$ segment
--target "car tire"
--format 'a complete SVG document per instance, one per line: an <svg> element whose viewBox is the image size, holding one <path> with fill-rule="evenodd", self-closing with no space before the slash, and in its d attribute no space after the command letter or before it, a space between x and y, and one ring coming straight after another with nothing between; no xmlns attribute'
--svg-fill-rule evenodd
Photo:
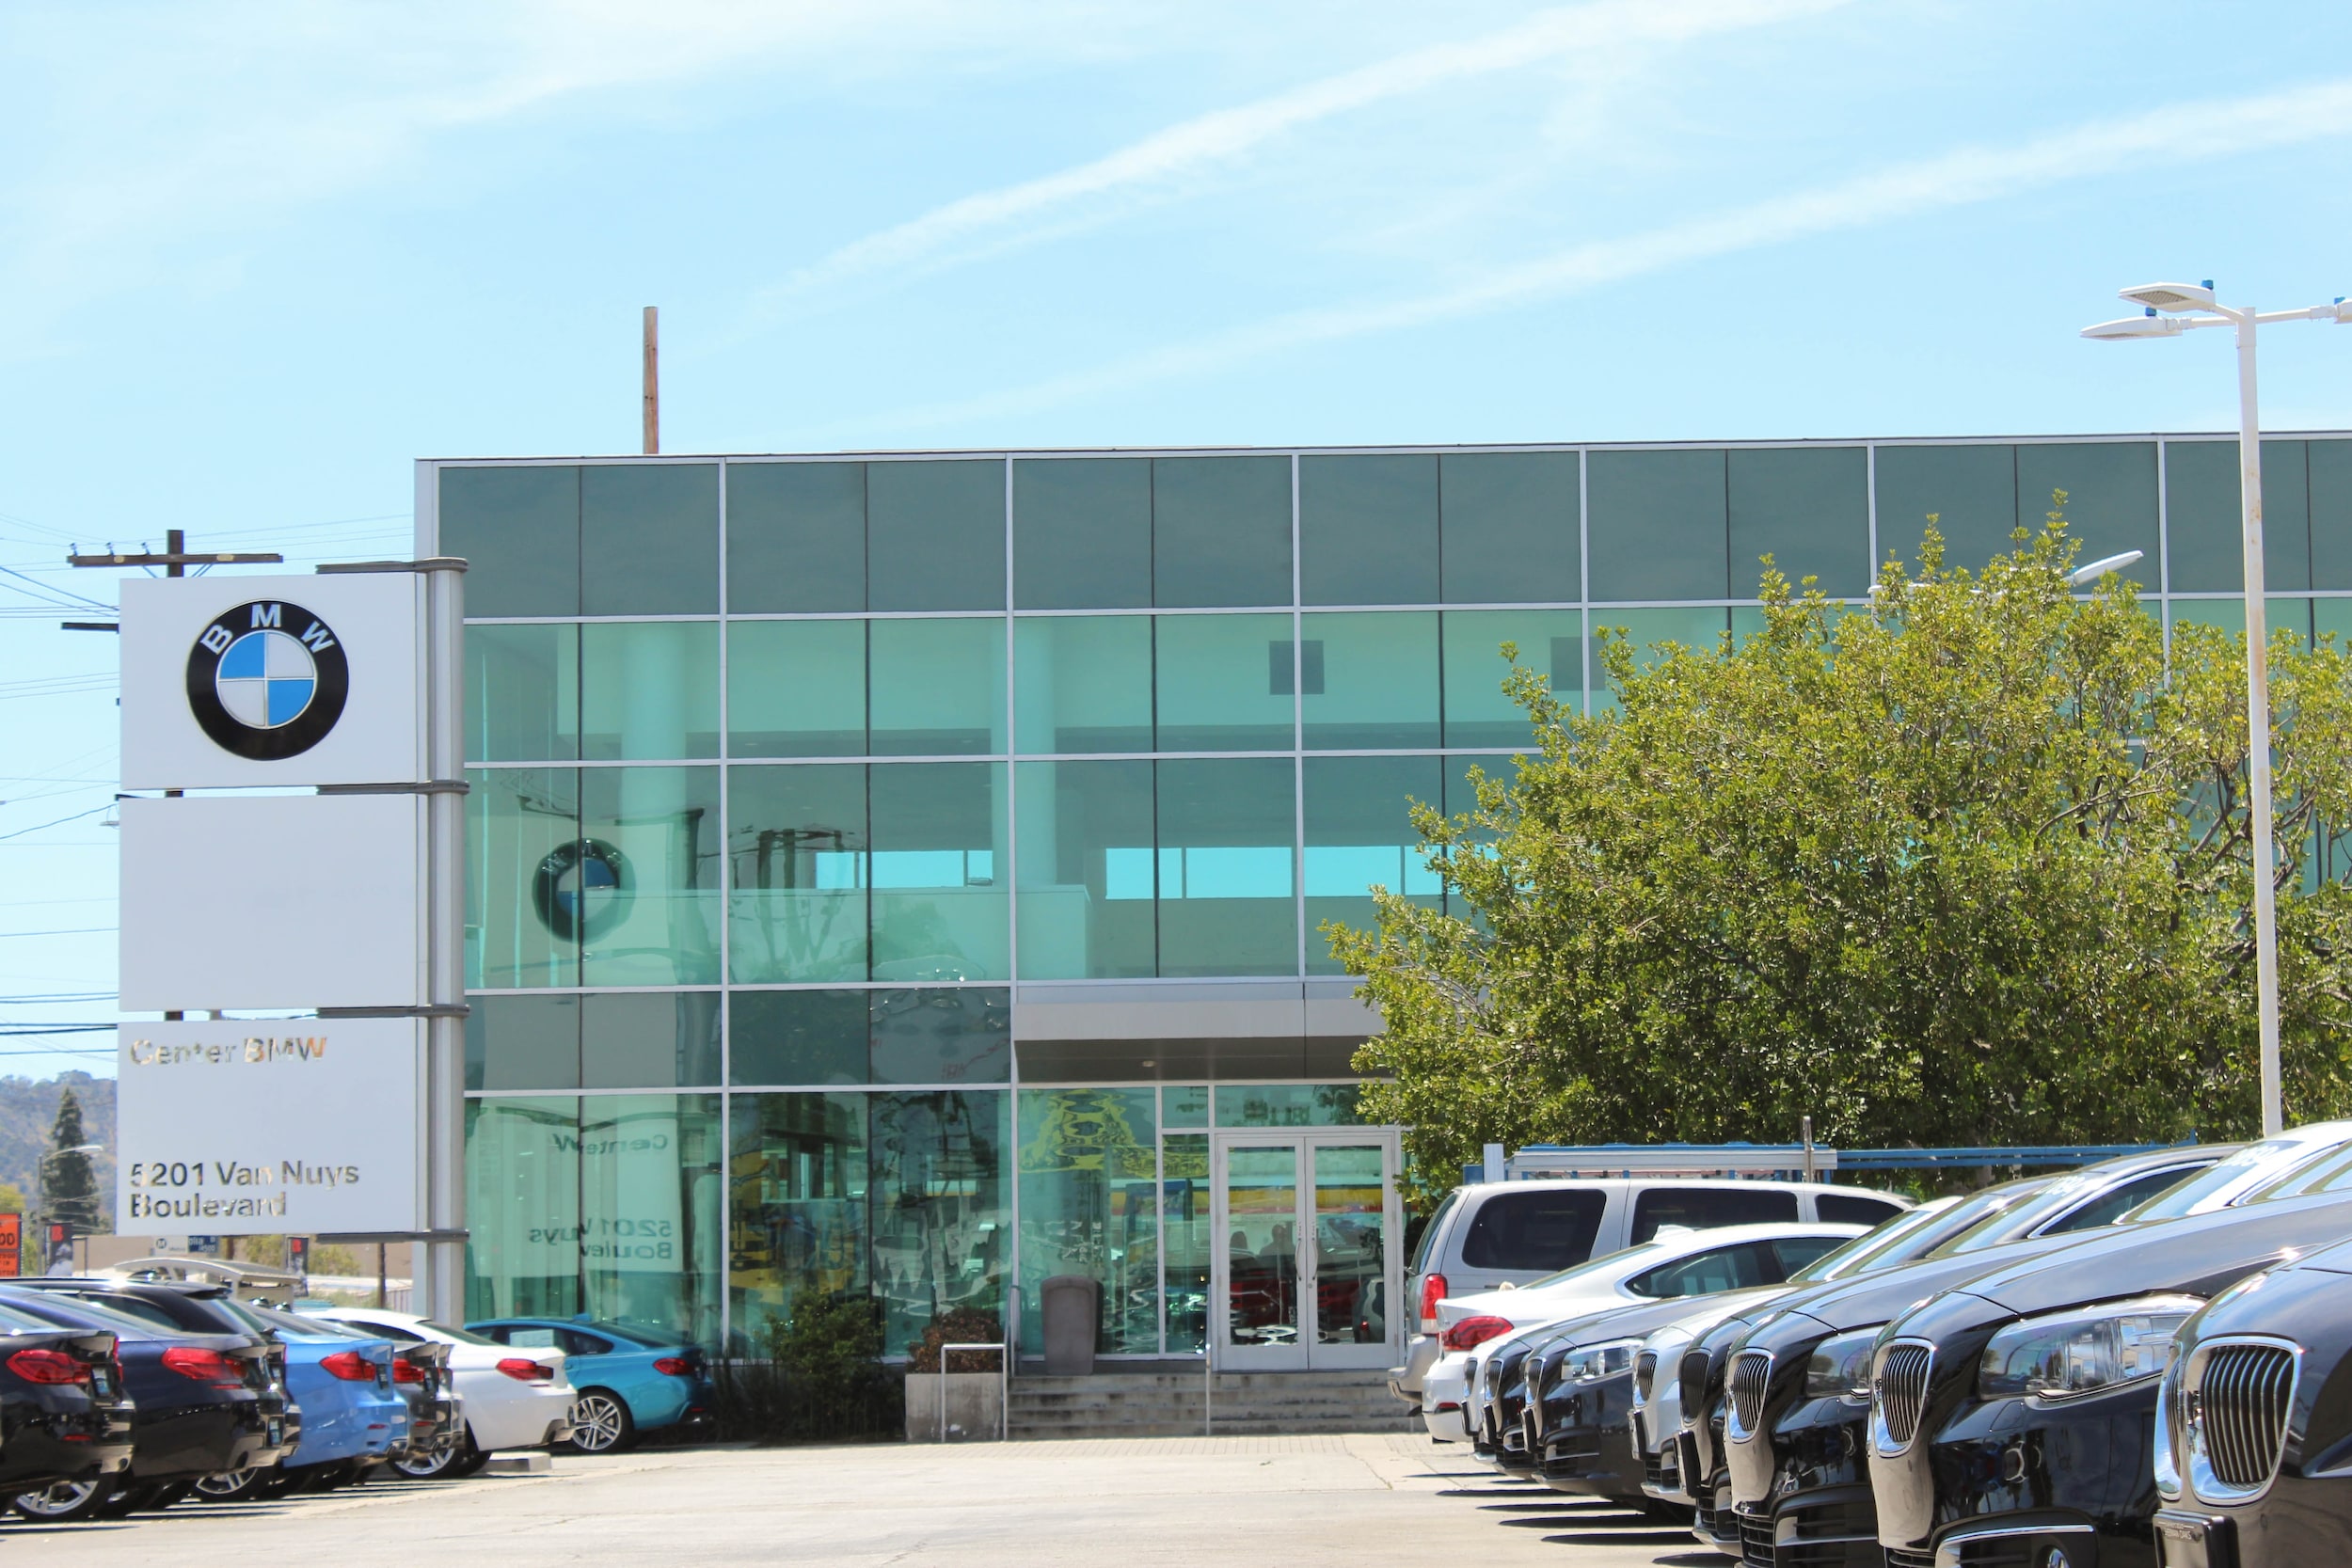
<svg viewBox="0 0 2352 1568"><path fill-rule="evenodd" d="M571 1406L572 1434L568 1443L573 1451L584 1454L608 1454L622 1451L633 1445L637 1437L634 1420L625 1401L613 1391L599 1386L580 1390Z"/></svg>
<svg viewBox="0 0 2352 1568"><path fill-rule="evenodd" d="M217 1503L252 1501L266 1495L271 1469L249 1465L238 1470L222 1472L202 1478L195 1483L193 1495L198 1500Z"/></svg>
<svg viewBox="0 0 2352 1568"><path fill-rule="evenodd" d="M116 1495L118 1481L111 1476L91 1481L59 1483L40 1490L19 1494L9 1503L13 1511L28 1521L43 1524L80 1522L97 1517Z"/></svg>
<svg viewBox="0 0 2352 1568"><path fill-rule="evenodd" d="M462 1437L458 1445L442 1448L427 1455L405 1455L389 1462L391 1471L405 1479L419 1481L441 1479L454 1473L453 1468L463 1456L469 1446Z"/></svg>
<svg viewBox="0 0 2352 1568"><path fill-rule="evenodd" d="M463 1479L479 1473L485 1467L491 1457L491 1453L477 1447L469 1432L457 1455L445 1473L452 1479Z"/></svg>

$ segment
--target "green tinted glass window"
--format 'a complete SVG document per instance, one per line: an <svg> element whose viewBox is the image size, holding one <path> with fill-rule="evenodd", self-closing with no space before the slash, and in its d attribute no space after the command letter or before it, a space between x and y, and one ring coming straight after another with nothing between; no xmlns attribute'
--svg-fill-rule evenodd
<svg viewBox="0 0 2352 1568"><path fill-rule="evenodd" d="M1003 618L877 619L869 627L871 751L878 755L944 755L1002 752L1005 747L1006 626Z"/></svg>
<svg viewBox="0 0 2352 1568"><path fill-rule="evenodd" d="M698 758L718 756L719 692L718 622L594 622L580 626L581 752L589 760Z"/></svg>
<svg viewBox="0 0 2352 1568"><path fill-rule="evenodd" d="M577 759L580 746L579 628L575 625L474 625L466 630L466 752L470 761L550 761Z"/></svg>
<svg viewBox="0 0 2352 1568"><path fill-rule="evenodd" d="M1305 746L1319 750L1435 748L1439 742L1438 618L1437 612L1357 612L1309 613L1302 618L1300 661L1304 689L1302 704Z"/></svg>
<svg viewBox="0 0 2352 1568"><path fill-rule="evenodd" d="M872 990L869 994L871 1081L877 1084L929 1085L1003 1083L1009 1080L1011 1056L1009 990L996 988L959 987Z"/></svg>
<svg viewBox="0 0 2352 1568"><path fill-rule="evenodd" d="M2167 443L2167 523L2170 589L2175 593L2244 589L2244 552L2238 451L2236 442L2173 442ZM2266 440L2261 443L2265 588L2292 590L2311 587L2312 540L2305 442Z"/></svg>
<svg viewBox="0 0 2352 1568"><path fill-rule="evenodd" d="M580 1213L579 1100L566 1095L468 1101L466 1104L466 1168L469 1219L467 1307L471 1320L520 1315L568 1318L580 1310Z"/></svg>
<svg viewBox="0 0 2352 1568"><path fill-rule="evenodd" d="M947 763L874 765L868 780L871 848L873 979L905 981L1004 979L1009 974L1009 881L1004 849L1006 765Z"/></svg>
<svg viewBox="0 0 2352 1568"><path fill-rule="evenodd" d="M788 1319L799 1302L839 1295L862 1297L868 1293L866 1098L861 1094L740 1094L729 1105L728 1254L733 1346L740 1354L766 1354L771 1325Z"/></svg>
<svg viewBox="0 0 2352 1568"><path fill-rule="evenodd" d="M1794 588L1811 575L1831 597L1866 594L1870 579L1867 458L1863 447L1739 449L1726 453L1729 543L1729 594L1735 597L1758 597L1763 556L1769 554Z"/></svg>
<svg viewBox="0 0 2352 1568"><path fill-rule="evenodd" d="M1025 762L1017 765L1019 961L1023 979L1151 976L1155 971L1153 775L1151 762L1122 761Z"/></svg>
<svg viewBox="0 0 2352 1568"><path fill-rule="evenodd" d="M1355 1085L1222 1085L1216 1091L1216 1121L1219 1127L1342 1126L1359 1124L1357 1103L1360 1089Z"/></svg>
<svg viewBox="0 0 2352 1568"><path fill-rule="evenodd" d="M1593 598L1599 600L1725 598L1727 545L1724 453L1720 451L1597 451L1588 455L1588 547Z"/></svg>
<svg viewBox="0 0 2352 1568"><path fill-rule="evenodd" d="M1207 1343L1207 1306L1214 1282L1213 1249L1228 1246L1228 1237L1215 1237L1210 1199L1209 1138L1205 1133L1163 1133L1162 1144L1163 1179L1162 1272L1167 1292L1165 1343L1169 1354L1198 1354ZM1205 1126L1205 1119L1189 1125Z"/></svg>
<svg viewBox="0 0 2352 1568"><path fill-rule="evenodd" d="M530 996L477 996L466 1022L468 1090L549 1089L580 1086L580 1012L579 997L567 994Z"/></svg>
<svg viewBox="0 0 2352 1568"><path fill-rule="evenodd" d="M722 1183L711 1177L723 1158L722 1102L716 1094L583 1096L579 1134L580 1211L577 1245L581 1255L582 1307L592 1318L658 1324L715 1349L720 1335L720 1260L717 1246L688 1246L685 1239L720 1235Z"/></svg>
<svg viewBox="0 0 2352 1568"><path fill-rule="evenodd" d="M2309 493L2312 588L2324 590L2352 589L2352 440L2316 440L2306 443Z"/></svg>
<svg viewBox="0 0 2352 1568"><path fill-rule="evenodd" d="M1025 753L1073 753L1146 752L1152 749L1152 617L1133 615L1025 617L1015 622L1016 748Z"/></svg>
<svg viewBox="0 0 2352 1568"><path fill-rule="evenodd" d="M1289 750L1294 742L1294 626L1288 614L1157 616L1155 630L1157 749L1163 751L1226 751ZM1317 684L1316 673L1309 672L1309 689Z"/></svg>
<svg viewBox="0 0 2352 1568"><path fill-rule="evenodd" d="M872 610L901 611L1002 609L1005 604L1005 465L995 460L910 460L867 464L868 599Z"/></svg>
<svg viewBox="0 0 2352 1568"><path fill-rule="evenodd" d="M1575 704L1581 696L1582 679L1582 613L1578 610L1445 611L1442 616L1445 745L1452 747L1534 747L1535 743L1529 717L1502 689L1512 667L1500 651L1505 642L1516 644L1518 664L1545 676L1552 690Z"/></svg>
<svg viewBox="0 0 2352 1568"><path fill-rule="evenodd" d="M726 467L727 608L732 613L852 612L866 610L866 466L853 463L732 463Z"/></svg>
<svg viewBox="0 0 2352 1568"><path fill-rule="evenodd" d="M1295 903L1295 800L1293 764L1289 758L1167 760L1157 765L1157 864L1160 919L1160 973L1170 976L1296 974L1298 959Z"/></svg>
<svg viewBox="0 0 2352 1568"><path fill-rule="evenodd" d="M1989 560L2010 551L2019 514L2015 448L2002 444L1967 444L1944 446L1881 446L1876 452L1878 540L1880 557L1896 556L1915 569L1930 515L1944 542L1946 565L1979 573ZM2037 527L2047 501L2031 510Z"/></svg>
<svg viewBox="0 0 2352 1568"><path fill-rule="evenodd" d="M733 980L745 983L804 983L867 979L866 768L859 763L730 768L730 963Z"/></svg>
<svg viewBox="0 0 2352 1568"><path fill-rule="evenodd" d="M866 622L846 620L735 621L726 626L729 755L744 757L856 756L866 753Z"/></svg>
<svg viewBox="0 0 2352 1568"><path fill-rule="evenodd" d="M729 997L729 1078L737 1085L858 1085L867 1081L867 991L851 990L798 990L775 991L738 990Z"/></svg>
<svg viewBox="0 0 2352 1568"><path fill-rule="evenodd" d="M468 561L466 610L473 617L564 616L580 614L580 468L569 466L519 466L512 467L445 467L438 470L438 549Z"/></svg>
<svg viewBox="0 0 2352 1568"><path fill-rule="evenodd" d="M917 1340L937 1316L961 1308L1001 1314L1003 1277L1010 1263L1010 1199L1006 1155L1012 1096L1002 1089L879 1093L869 1096L869 1202L874 1257L895 1260L893 1267L879 1271L873 1289L883 1304L883 1343L897 1348Z"/></svg>
<svg viewBox="0 0 2352 1568"><path fill-rule="evenodd" d="M1209 1127L1209 1090L1206 1085L1168 1085L1162 1087L1162 1105L1163 1126L1168 1129L1204 1128Z"/></svg>
<svg viewBox="0 0 2352 1568"><path fill-rule="evenodd" d="M1600 641L1604 629L1617 634L1632 648L1639 670L1652 669L1662 656L1662 644L1676 643L1700 654L1712 654L1729 626L1728 613L1724 609L1704 608L1629 609L1611 607L1593 610L1589 622L1592 641L1590 710L1613 710L1618 704L1601 658Z"/></svg>
<svg viewBox="0 0 2352 1568"><path fill-rule="evenodd" d="M581 836L604 847L617 879L617 890L586 920L582 931L581 984L597 986L710 985L719 981L721 915L718 860L721 850L718 769L711 768L628 767L581 769Z"/></svg>
<svg viewBox="0 0 2352 1568"><path fill-rule="evenodd" d="M2155 445L2145 442L2019 444L2016 450L2019 520L2038 533L2053 505L2053 492L2063 491L2070 536L2081 542L2077 564L2087 564L2135 549L2142 552L2141 560L2122 570L2122 576L2151 590L2160 584Z"/></svg>
<svg viewBox="0 0 2352 1568"><path fill-rule="evenodd" d="M1327 921L1367 931L1377 926L1377 911L1368 890L1375 884L1434 909L1442 907L1444 891L1438 877L1425 866L1409 814L1409 802L1442 807L1444 763L1438 757L1310 757L1304 760L1304 888L1308 933L1307 964L1309 974L1343 974L1320 929Z"/></svg>
<svg viewBox="0 0 2352 1568"><path fill-rule="evenodd" d="M1152 462L1147 459L1053 459L1014 463L1015 603L1022 609L1075 609L1147 607L1152 603Z"/></svg>
<svg viewBox="0 0 2352 1568"><path fill-rule="evenodd" d="M2174 599L2170 602L2173 621L2213 626L2232 635L2241 635L2247 630L2243 598ZM2267 630L2274 639L2281 631L2292 632L2308 645L2313 637L2313 600L2300 596L2266 596L2265 601ZM2330 629L2324 617L2318 630ZM2330 606L2334 601L2319 600L2318 605Z"/></svg>
<svg viewBox="0 0 2352 1568"><path fill-rule="evenodd" d="M580 923L583 910L593 929L608 923L615 888L597 858L581 853L580 819L580 770L569 768L501 768L471 771L466 804L468 826L467 925L469 986L479 990L580 985Z"/></svg>
<svg viewBox="0 0 2352 1568"><path fill-rule="evenodd" d="M1438 458L1422 454L1308 456L1300 459L1299 520L1301 598L1308 604L1370 605L1430 603L1438 597Z"/></svg>
<svg viewBox="0 0 2352 1568"><path fill-rule="evenodd" d="M580 612L589 615L715 614L719 607L719 471L717 464L586 465L580 471Z"/></svg>
<svg viewBox="0 0 2352 1568"><path fill-rule="evenodd" d="M715 991L592 993L582 998L580 1015L580 1085L589 1088L654 1088L715 1085L721 1081L721 997Z"/></svg>
<svg viewBox="0 0 2352 1568"><path fill-rule="evenodd" d="M1285 457L1160 458L1153 462L1153 601L1164 608L1289 605L1292 599L1291 540L1291 462Z"/></svg>
<svg viewBox="0 0 2352 1568"><path fill-rule="evenodd" d="M1579 457L1573 452L1446 453L1439 460L1442 599L1458 604L1576 600L1581 596L1579 514Z"/></svg>
<svg viewBox="0 0 2352 1568"><path fill-rule="evenodd" d="M1073 1275L1095 1279L1101 1288L1095 1350L1101 1354L1155 1354L1159 1352L1158 1164L1151 1089L1061 1088L1023 1092L1019 1097L1020 1247L1025 1342L1042 1343L1041 1288L1046 1278Z"/></svg>

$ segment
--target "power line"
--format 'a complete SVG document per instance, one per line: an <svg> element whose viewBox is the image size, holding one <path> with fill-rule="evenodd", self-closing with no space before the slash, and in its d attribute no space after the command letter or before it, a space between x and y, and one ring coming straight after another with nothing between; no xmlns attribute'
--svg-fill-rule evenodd
<svg viewBox="0 0 2352 1568"><path fill-rule="evenodd" d="M111 809L114 803L111 800L105 803L76 814L36 826L0 834L0 841L15 839L56 826L83 819Z"/></svg>
<svg viewBox="0 0 2352 1568"><path fill-rule="evenodd" d="M12 932L0 931L0 939L54 937L81 934L102 934L118 932L118 927Z"/></svg>

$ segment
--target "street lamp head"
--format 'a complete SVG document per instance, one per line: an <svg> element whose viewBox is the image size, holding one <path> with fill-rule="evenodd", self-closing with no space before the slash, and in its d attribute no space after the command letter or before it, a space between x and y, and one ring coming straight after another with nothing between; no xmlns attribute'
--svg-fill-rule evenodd
<svg viewBox="0 0 2352 1568"><path fill-rule="evenodd" d="M2102 323L2082 329L2080 337L2096 341L2114 341L2177 336L2185 330L2184 323L2177 319L2154 314L2153 307L2148 314Z"/></svg>
<svg viewBox="0 0 2352 1568"><path fill-rule="evenodd" d="M2141 560L2145 553L2137 548L2090 562L2068 574L2065 580L2070 589L2083 587L2095 583L2110 572L2119 572Z"/></svg>
<svg viewBox="0 0 2352 1568"><path fill-rule="evenodd" d="M2211 279L2198 284L2169 282L2137 286L2121 291L2121 298L2161 311L2172 311L2200 309L2210 310L2216 309L2216 299Z"/></svg>

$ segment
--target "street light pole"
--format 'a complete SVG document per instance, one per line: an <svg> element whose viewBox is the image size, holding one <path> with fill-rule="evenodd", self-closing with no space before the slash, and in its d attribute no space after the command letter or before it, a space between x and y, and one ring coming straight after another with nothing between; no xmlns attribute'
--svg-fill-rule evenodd
<svg viewBox="0 0 2352 1568"><path fill-rule="evenodd" d="M2264 1136L2276 1136L2283 1128L2280 1048L2280 1004L2277 957L2276 858L2267 671L2262 487L2256 346L2259 326L2287 320L2352 322L2352 308L2341 297L2328 306L2269 313L2218 304L2210 279L2199 284L2152 284L2121 291L2122 297L2143 306L2146 314L2084 328L2082 337L2102 341L2176 336L2188 328L2231 325L2235 333L2238 372L2244 603L2248 656L2249 827L2257 965L2260 1052L2260 1089Z"/></svg>

